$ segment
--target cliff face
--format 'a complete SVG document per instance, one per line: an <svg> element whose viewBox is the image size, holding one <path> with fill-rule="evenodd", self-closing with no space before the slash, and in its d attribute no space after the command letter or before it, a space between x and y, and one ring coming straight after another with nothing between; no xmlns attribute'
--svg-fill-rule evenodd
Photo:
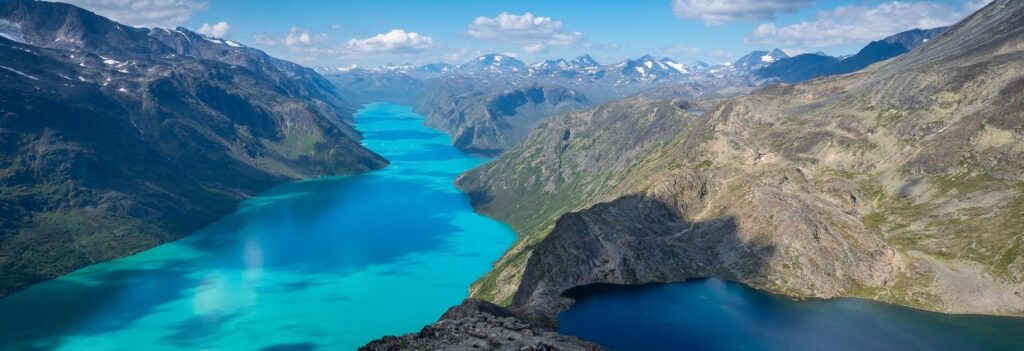
<svg viewBox="0 0 1024 351"><path fill-rule="evenodd" d="M495 161L464 175L458 184L473 195L477 209L510 223L523 236L487 276L473 286L474 296L511 305L514 310L546 323L571 302L559 296L567 289L581 284L666 282L708 276L731 279L765 290L797 296L855 296L946 312L1024 315L1024 224L1019 214L1024 212L1024 45L1024 2L996 1L911 53L854 74L804 84L768 86L748 96L719 100L705 115L690 115L678 103L631 100L565 115L541 124L525 141Z"/></svg>
<svg viewBox="0 0 1024 351"><path fill-rule="evenodd" d="M497 155L522 140L537 122L557 113L586 107L591 104L581 93L559 86L530 85L525 87L508 89L490 93L465 93L443 94L420 106L432 106L426 121L427 125L442 130L452 136L454 146L466 151L488 155Z"/></svg>
<svg viewBox="0 0 1024 351"><path fill-rule="evenodd" d="M14 40L0 39L0 200L0 296L92 263L124 256L185 235L231 211L239 200L290 179L367 171L384 166L386 161L359 145L357 132L346 123L352 109L323 78L309 70L232 42L203 36L184 30L140 29L122 25L68 4L29 1L0 3L0 16Z"/></svg>

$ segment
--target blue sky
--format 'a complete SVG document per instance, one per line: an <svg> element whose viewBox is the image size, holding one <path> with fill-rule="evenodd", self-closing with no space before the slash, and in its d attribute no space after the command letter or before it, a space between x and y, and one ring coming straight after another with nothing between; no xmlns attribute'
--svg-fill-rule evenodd
<svg viewBox="0 0 1024 351"><path fill-rule="evenodd" d="M851 54L868 42L903 30L952 24L984 4L986 0L943 0L909 1L855 0L679 0L585 1L579 0L405 1L385 0L357 1L145 0L69 0L74 3L128 24L140 26L183 26L265 50L272 55L312 66L380 65L390 63L464 62L482 53L510 53L528 62L590 53L603 64L648 54L671 57L687 63L699 60L716 63L734 59L752 50L781 48L791 53L821 51L834 55Z"/></svg>

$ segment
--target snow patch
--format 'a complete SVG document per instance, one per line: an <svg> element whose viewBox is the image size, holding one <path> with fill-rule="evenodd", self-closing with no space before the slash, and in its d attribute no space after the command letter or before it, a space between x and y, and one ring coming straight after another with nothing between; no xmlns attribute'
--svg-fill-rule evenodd
<svg viewBox="0 0 1024 351"><path fill-rule="evenodd" d="M662 62L666 65L674 69L678 72L684 74L690 73L689 72L684 65L676 62Z"/></svg>
<svg viewBox="0 0 1024 351"><path fill-rule="evenodd" d="M20 23L14 23L8 20L4 19L0 19L0 36L1 36L7 39L21 43L26 43L24 37L21 27Z"/></svg>
<svg viewBox="0 0 1024 351"><path fill-rule="evenodd" d="M108 58L103 56L99 56L103 61L104 64L111 65L116 65L120 66L124 64L124 62Z"/></svg>
<svg viewBox="0 0 1024 351"><path fill-rule="evenodd" d="M30 75L27 74L12 68L4 66L0 66L0 68L2 68L10 71L30 79L35 80L39 80L37 77Z"/></svg>

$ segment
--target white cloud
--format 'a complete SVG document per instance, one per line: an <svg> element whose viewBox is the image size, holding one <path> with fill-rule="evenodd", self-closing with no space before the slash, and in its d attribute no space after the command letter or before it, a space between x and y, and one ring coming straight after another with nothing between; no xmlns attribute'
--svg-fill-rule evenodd
<svg viewBox="0 0 1024 351"><path fill-rule="evenodd" d="M173 27L183 24L191 17L194 12L206 9L208 2L192 0L61 0L86 9L124 24L145 27Z"/></svg>
<svg viewBox="0 0 1024 351"><path fill-rule="evenodd" d="M881 39L900 32L916 28L927 29L953 24L964 17L963 13L949 6L927 2L908 2L892 1L872 7L856 6L840 6L831 11L821 11L812 22L806 21L786 26L779 27L772 23L766 23L758 26L744 39L744 43L775 45L803 48L821 48L852 44Z"/></svg>
<svg viewBox="0 0 1024 351"><path fill-rule="evenodd" d="M523 50L529 53L543 52L549 46L567 46L580 42L583 38L582 33L562 30L563 22L555 20L549 17L536 16L529 12L519 15L510 14L505 11L495 17L478 17L468 26L467 33L470 37L486 40L497 40L513 42L523 46Z"/></svg>
<svg viewBox="0 0 1024 351"><path fill-rule="evenodd" d="M671 4L674 14L678 17L686 19L694 19L703 21L709 25L720 25L729 22L744 20L759 20L774 19L776 14L782 12L794 12L812 5L818 1L815 0L673 0Z"/></svg>
<svg viewBox="0 0 1024 351"><path fill-rule="evenodd" d="M975 12L980 9L992 2L992 0L965 0L963 5L964 11L968 14Z"/></svg>
<svg viewBox="0 0 1024 351"><path fill-rule="evenodd" d="M226 21L222 21L216 23L212 25L205 22L197 31L199 33L209 37L222 38L226 38L230 31L230 26Z"/></svg>
<svg viewBox="0 0 1024 351"><path fill-rule="evenodd" d="M260 34L253 35L253 41L256 43L269 46L285 46L291 48L309 47L326 41L328 37L326 33L313 34L308 30L292 26L286 35L278 36L268 36Z"/></svg>
<svg viewBox="0 0 1024 351"><path fill-rule="evenodd" d="M446 62L450 62L461 63L463 61L483 55L483 52L477 49L473 49L469 47L462 47L457 50L443 55L443 60Z"/></svg>
<svg viewBox="0 0 1024 351"><path fill-rule="evenodd" d="M345 47L352 51L364 53L382 53L395 54L416 53L428 50L435 46L433 38L414 32L407 32L401 29L395 29L389 32L381 34L365 39L352 39L346 42Z"/></svg>

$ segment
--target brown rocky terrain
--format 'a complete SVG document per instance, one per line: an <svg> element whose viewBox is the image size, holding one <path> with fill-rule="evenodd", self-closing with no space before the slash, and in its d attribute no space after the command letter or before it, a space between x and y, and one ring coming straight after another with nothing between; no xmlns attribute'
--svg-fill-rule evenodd
<svg viewBox="0 0 1024 351"><path fill-rule="evenodd" d="M705 115L688 114L685 103L635 99L565 114L542 123L525 141L496 160L463 176L458 184L472 194L478 210L510 223L521 235L520 240L472 290L474 296L512 306L513 310L545 323L572 302L560 295L571 287L594 283L637 283L679 281L694 277L721 277L776 293L805 297L853 296L953 313L1024 315L1024 140L1024 2L1003 0L996 1L912 52L853 74L815 80L801 85L773 85L741 97L713 101Z"/></svg>
<svg viewBox="0 0 1024 351"><path fill-rule="evenodd" d="M365 351L434 350L451 350L456 351L471 350L546 351L598 351L604 349L597 345L568 336L558 334L552 330L539 327L516 316L507 309L485 301L467 299L461 304L450 309L435 323L425 327L419 332L398 337L388 336L372 341L358 350Z"/></svg>

